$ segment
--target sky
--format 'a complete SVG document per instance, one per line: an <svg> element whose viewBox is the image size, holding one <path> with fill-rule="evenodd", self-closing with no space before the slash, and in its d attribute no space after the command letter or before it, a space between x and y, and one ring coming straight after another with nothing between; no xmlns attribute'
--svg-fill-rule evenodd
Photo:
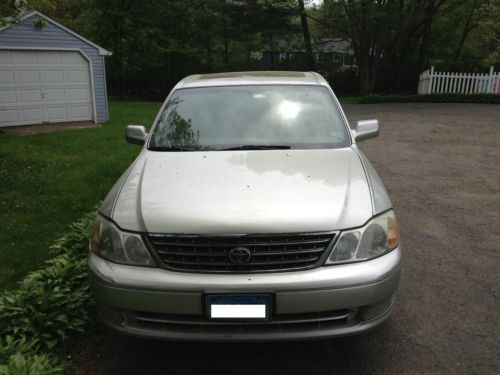
<svg viewBox="0 0 500 375"><path fill-rule="evenodd" d="M322 0L310 0L310 3L315 5L319 5L324 1Z"/></svg>

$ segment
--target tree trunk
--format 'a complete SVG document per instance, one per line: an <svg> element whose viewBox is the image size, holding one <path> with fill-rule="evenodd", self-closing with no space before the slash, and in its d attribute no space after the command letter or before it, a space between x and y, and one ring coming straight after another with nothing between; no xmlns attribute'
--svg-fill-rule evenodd
<svg viewBox="0 0 500 375"><path fill-rule="evenodd" d="M373 93L375 85L377 73L375 64L373 64L372 59L370 55L368 49L361 54L359 59L359 63L360 87L360 94L363 96L368 95Z"/></svg>
<svg viewBox="0 0 500 375"><path fill-rule="evenodd" d="M472 23L473 16L476 9L477 3L475 0L474 3L473 3L466 22L460 41L455 52L452 64L452 70L455 69L462 51L463 47L468 36L470 32L473 28Z"/></svg>
<svg viewBox="0 0 500 375"><path fill-rule="evenodd" d="M368 72L360 67L360 92L361 96L365 96L371 93L370 86L370 81Z"/></svg>
<svg viewBox="0 0 500 375"><path fill-rule="evenodd" d="M206 43L206 71L208 72L212 72L212 53L211 42L210 38L207 38Z"/></svg>
<svg viewBox="0 0 500 375"><path fill-rule="evenodd" d="M417 74L420 75L423 71L428 63L429 54L430 40L433 17L435 10L435 0L429 0L428 4L426 8L425 15L427 18L424 24L422 34L422 38L420 47L418 63L417 68Z"/></svg>
<svg viewBox="0 0 500 375"><path fill-rule="evenodd" d="M124 98L124 80L125 76L124 71L124 47L123 49L124 31L123 18L120 17L118 30L119 30L117 43L118 49L116 56L117 56L117 71L118 71L116 75L118 79L117 80L117 89L119 98Z"/></svg>
<svg viewBox="0 0 500 375"><path fill-rule="evenodd" d="M274 71L274 45L273 36L271 35L269 36L270 50L270 70Z"/></svg>
<svg viewBox="0 0 500 375"><path fill-rule="evenodd" d="M311 39L308 24L307 16L304 4L304 0L299 0L299 9L303 36L306 54L307 62L307 68L310 70L315 70L315 62L314 55L312 50Z"/></svg>
<svg viewBox="0 0 500 375"><path fill-rule="evenodd" d="M226 68L227 68L229 61L229 44L228 29L227 20L224 13L223 14L224 18L223 19L223 62Z"/></svg>
<svg viewBox="0 0 500 375"><path fill-rule="evenodd" d="M227 66L229 62L229 41L227 36L224 36L224 48L223 57L223 61L226 67L228 67Z"/></svg>

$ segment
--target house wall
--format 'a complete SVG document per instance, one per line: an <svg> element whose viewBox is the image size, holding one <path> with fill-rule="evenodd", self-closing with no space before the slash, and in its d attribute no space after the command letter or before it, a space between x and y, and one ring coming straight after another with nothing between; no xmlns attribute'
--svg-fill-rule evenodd
<svg viewBox="0 0 500 375"><path fill-rule="evenodd" d="M275 68L299 70L307 70L308 68L307 60L305 52L301 51L277 51L271 52L267 51L263 51L261 61L264 67L270 68L271 66ZM316 64L316 68L321 72L328 72L332 73L347 68L356 68L355 59L353 53L344 51L332 52L321 52L314 52L314 56Z"/></svg>
<svg viewBox="0 0 500 375"><path fill-rule="evenodd" d="M11 26L1 31L0 32L0 47L22 47L27 48L32 47L35 49L40 48L68 48L79 49L92 61L93 79L96 110L97 122L104 122L108 121L108 102L106 88L106 82L104 60L104 56L99 54L98 49L53 24L48 21L46 26L40 29L32 27L32 22L39 16L33 15L25 20L20 24Z"/></svg>

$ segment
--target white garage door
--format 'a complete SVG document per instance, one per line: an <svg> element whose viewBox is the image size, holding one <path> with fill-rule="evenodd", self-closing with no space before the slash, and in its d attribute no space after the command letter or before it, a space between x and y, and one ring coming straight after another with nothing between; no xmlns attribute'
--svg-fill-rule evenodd
<svg viewBox="0 0 500 375"><path fill-rule="evenodd" d="M90 84L89 63L80 53L71 51L0 50L0 126L7 126L59 122L93 120Z"/></svg>

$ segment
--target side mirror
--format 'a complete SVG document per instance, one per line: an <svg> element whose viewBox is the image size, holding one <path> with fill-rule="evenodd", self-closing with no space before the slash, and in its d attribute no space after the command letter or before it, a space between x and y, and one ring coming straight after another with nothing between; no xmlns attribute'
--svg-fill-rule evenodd
<svg viewBox="0 0 500 375"><path fill-rule="evenodd" d="M146 140L148 135L144 126L140 125L128 125L126 129L126 132L125 137L126 141L130 143L142 145L144 144Z"/></svg>
<svg viewBox="0 0 500 375"><path fill-rule="evenodd" d="M354 136L356 141L361 141L366 139L375 137L379 135L379 125L378 120L364 120L362 121L358 121L356 128L354 132Z"/></svg>

